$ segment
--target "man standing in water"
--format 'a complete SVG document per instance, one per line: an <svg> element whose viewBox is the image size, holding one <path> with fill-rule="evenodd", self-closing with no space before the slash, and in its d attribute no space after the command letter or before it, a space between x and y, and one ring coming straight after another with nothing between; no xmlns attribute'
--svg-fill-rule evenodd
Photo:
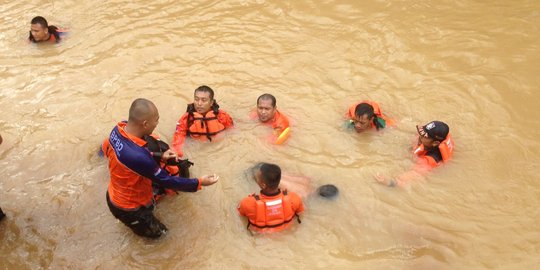
<svg viewBox="0 0 540 270"><path fill-rule="evenodd" d="M289 128L289 121L286 116L278 111L276 104L276 98L272 95L267 93L258 97L257 102L257 107L256 111L258 120L263 123L271 126L274 131L272 142L278 144L280 144L287 139L282 136L280 140L280 135L287 136L288 138L288 130L287 134L283 134L286 129Z"/></svg>
<svg viewBox="0 0 540 270"><path fill-rule="evenodd" d="M203 85L194 90L194 102L189 104L186 111L177 123L176 130L173 136L173 149L181 156L183 156L182 149L184 143L187 136L204 141L211 141L220 132L233 126L233 121L230 115L224 111L220 109L214 98L214 92L210 87Z"/></svg>
<svg viewBox="0 0 540 270"><path fill-rule="evenodd" d="M31 21L31 28L28 39L33 43L46 42L60 42L61 38L61 34L62 35L66 33L58 29L58 27L51 25L49 27L47 20L40 16L36 16Z"/></svg>
<svg viewBox="0 0 540 270"><path fill-rule="evenodd" d="M144 99L136 99L132 104L129 111L129 117L127 122L120 122L112 131L108 140L103 144L102 149L105 155L109 160L110 180L106 197L109 208L113 215L131 229L138 235L153 238L157 238L168 230L153 214L154 205L152 187L152 181L166 188L189 192L195 192L203 186L208 186L216 183L219 178L215 175L206 175L196 179L184 178L171 176L167 171L160 168L146 147L147 142L143 138L151 134L158 124L159 116L157 108L151 101ZM170 159L178 159L178 155L169 149L161 156L164 161Z"/></svg>
<svg viewBox="0 0 540 270"><path fill-rule="evenodd" d="M439 121L433 121L423 126L416 126L419 137L413 152L418 158L416 166L411 170L401 174L393 179L388 179L387 177L379 175L375 176L376 180L381 184L393 187L395 186L404 187L408 186L413 180L420 178L430 170L448 161L452 156L454 148L454 143L449 132L449 127L446 123Z"/></svg>

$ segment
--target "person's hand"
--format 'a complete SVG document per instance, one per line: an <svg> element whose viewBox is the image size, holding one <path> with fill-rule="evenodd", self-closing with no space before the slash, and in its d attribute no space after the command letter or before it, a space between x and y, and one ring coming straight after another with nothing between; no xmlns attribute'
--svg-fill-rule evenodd
<svg viewBox="0 0 540 270"><path fill-rule="evenodd" d="M374 177L376 181L380 184L387 186L389 185L388 182L388 180L386 176L380 174L376 174Z"/></svg>
<svg viewBox="0 0 540 270"><path fill-rule="evenodd" d="M170 159L175 159L175 161L178 161L179 159L178 155L173 151L171 149L167 149L162 155L162 160L165 161L169 160Z"/></svg>
<svg viewBox="0 0 540 270"><path fill-rule="evenodd" d="M205 175L199 178L202 186L209 186L215 184L218 180L219 178L220 177L215 174L211 174L213 175Z"/></svg>
<svg viewBox="0 0 540 270"><path fill-rule="evenodd" d="M392 187L396 186L397 184L396 180L389 179L385 176L380 174L376 174L374 177L377 181L379 184L387 186Z"/></svg>

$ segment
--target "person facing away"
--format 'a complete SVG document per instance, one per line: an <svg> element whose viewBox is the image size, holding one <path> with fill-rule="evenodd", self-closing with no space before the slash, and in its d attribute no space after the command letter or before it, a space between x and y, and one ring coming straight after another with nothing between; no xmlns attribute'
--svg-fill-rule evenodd
<svg viewBox="0 0 540 270"><path fill-rule="evenodd" d="M403 173L397 176L393 180L381 175L374 176L380 184L386 185L391 187L395 186L404 187L408 186L413 180L420 178L432 169L449 161L453 155L454 147L454 142L449 131L449 127L446 123L439 121L432 121L423 126L416 126L418 134L418 139L413 148L413 154L418 158L416 164L412 170Z"/></svg>
<svg viewBox="0 0 540 270"><path fill-rule="evenodd" d="M56 42L56 43L60 42L61 38L66 32L62 31L57 27L53 25L48 25L47 21L44 17L38 16L31 19L31 28L29 32L29 38L28 36L29 41L34 43L47 42Z"/></svg>
<svg viewBox="0 0 540 270"><path fill-rule="evenodd" d="M385 128L388 126L395 126L395 121L389 118L385 115L382 112L379 105L373 101L366 100L355 104L350 107L346 115L348 119L348 126L353 128L359 133L363 132L367 130L379 130Z"/></svg>
<svg viewBox="0 0 540 270"><path fill-rule="evenodd" d="M165 188L189 192L195 192L203 186L208 186L216 183L219 178L215 175L206 175L199 178L184 178L171 175L157 164L150 152L146 147L147 143L143 138L152 134L159 122L159 114L155 105L150 100L140 98L133 101L129 110L129 117L127 122L120 122L113 128L108 139L102 145L103 152L109 161L110 180L106 196L108 207L113 215L138 235L153 238L157 238L166 232L167 228L153 215L154 203L152 187L154 181ZM170 159L178 160L178 155L169 149L162 154L162 160L166 161Z"/></svg>
<svg viewBox="0 0 540 270"><path fill-rule="evenodd" d="M233 126L233 121L230 115L224 111L220 109L214 98L214 92L210 87L203 85L194 90L194 102L188 105L185 113L181 117L177 123L175 132L173 136L173 149L181 156L183 156L182 148L185 142L186 137L189 136L192 138L203 141L211 141L216 135L224 130Z"/></svg>
<svg viewBox="0 0 540 270"><path fill-rule="evenodd" d="M259 194L252 194L242 200L239 204L237 209L240 215L247 217L248 221L247 227L253 231L263 233L267 233L281 231L289 227L296 216L300 224L300 215L304 210L304 206L300 197L294 192L280 189L279 187L281 176L281 170L278 165L266 163L262 163L258 168L255 174L255 178L257 183L261 189Z"/></svg>
<svg viewBox="0 0 540 270"><path fill-rule="evenodd" d="M288 130L286 135L284 131L289 128L289 121L287 117L279 111L277 109L277 105L276 98L270 94L266 93L260 96L259 96L257 100L256 117L261 123L272 126L273 133L270 140L274 143L279 144L286 140L286 137L281 137L280 140L280 135L289 137Z"/></svg>

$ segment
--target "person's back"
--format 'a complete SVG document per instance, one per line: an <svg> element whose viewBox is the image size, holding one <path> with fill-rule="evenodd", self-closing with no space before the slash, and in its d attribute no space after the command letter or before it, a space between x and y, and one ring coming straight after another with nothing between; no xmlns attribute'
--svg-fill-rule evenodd
<svg viewBox="0 0 540 270"><path fill-rule="evenodd" d="M290 225L296 216L300 223L300 215L304 210L304 206L300 197L295 192L284 190L280 190L279 185L281 177L281 170L278 165L273 164L263 163L256 173L256 180L261 189L260 194L252 194L242 200L238 207L239 214L248 218L248 229L262 233L281 231L291 226Z"/></svg>

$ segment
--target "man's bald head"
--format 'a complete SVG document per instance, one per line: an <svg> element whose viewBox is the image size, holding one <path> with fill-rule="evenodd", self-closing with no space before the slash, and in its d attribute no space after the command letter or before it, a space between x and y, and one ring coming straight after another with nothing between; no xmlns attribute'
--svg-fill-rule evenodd
<svg viewBox="0 0 540 270"><path fill-rule="evenodd" d="M149 100L143 98L139 98L135 100L134 100L129 110L129 116L128 121L131 122L135 122L140 123L146 120L150 119L157 114L157 109L155 105Z"/></svg>

